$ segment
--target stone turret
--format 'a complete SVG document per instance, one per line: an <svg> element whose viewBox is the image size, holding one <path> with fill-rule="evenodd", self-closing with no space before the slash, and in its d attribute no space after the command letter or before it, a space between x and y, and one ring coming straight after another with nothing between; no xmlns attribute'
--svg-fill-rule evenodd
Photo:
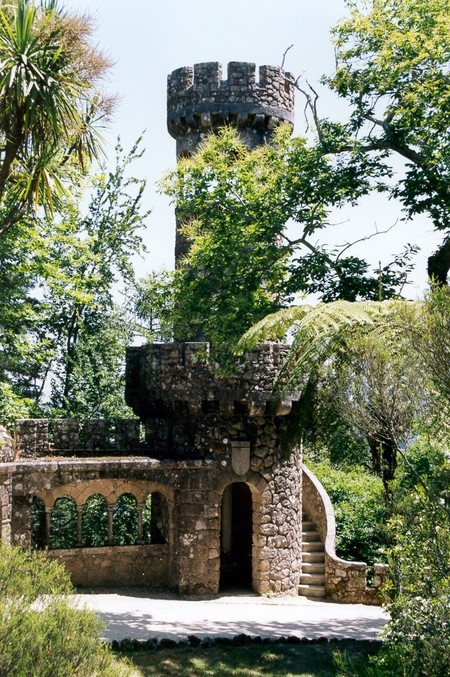
<svg viewBox="0 0 450 677"><path fill-rule="evenodd" d="M169 133L177 140L177 157L193 154L206 133L217 130L220 126L227 125L237 127L244 141L251 148L266 141L281 122L293 124L294 97L295 91L292 75L277 67L264 65L259 68L259 81L256 80L256 67L254 63L240 62L229 62L227 80L222 80L222 66L215 61L177 69L168 76L168 106L167 121Z"/></svg>
<svg viewBox="0 0 450 677"><path fill-rule="evenodd" d="M208 468L210 478L190 478L189 491L179 494L180 525L189 530L189 537L181 530L178 539L178 582L192 591L217 591L219 568L221 582L243 580L259 592L297 594L300 572L301 534L301 461L298 447L292 440L292 426L300 405L295 392L282 399L272 389L289 348L278 343L264 343L240 358L233 376L225 378L218 376L206 341L130 347L127 352L126 400L145 425L147 451L150 456L164 462L194 463L196 469ZM232 62L228 65L228 78L223 80L219 63L206 63L176 70L168 77L168 130L177 142L177 157L189 156L196 152L202 139L225 125L235 126L249 149L268 141L278 125L293 122L294 90L292 77L278 68L261 66L257 82L255 64ZM182 236L177 225L175 256L177 264L188 249L189 243ZM210 550L204 548L207 531Z"/></svg>
<svg viewBox="0 0 450 677"><path fill-rule="evenodd" d="M236 127L246 147L252 148L269 141L275 129L283 122L293 127L295 89L293 76L277 67L264 65L259 68L259 81L256 80L256 67L254 63L240 62L229 62L226 81L222 79L222 65L216 62L207 62L177 69L168 76L167 105L167 124L169 133L176 139L177 158L192 156L207 135L226 125ZM177 220L176 232L175 261L176 267L189 250L189 243L180 231L180 225Z"/></svg>

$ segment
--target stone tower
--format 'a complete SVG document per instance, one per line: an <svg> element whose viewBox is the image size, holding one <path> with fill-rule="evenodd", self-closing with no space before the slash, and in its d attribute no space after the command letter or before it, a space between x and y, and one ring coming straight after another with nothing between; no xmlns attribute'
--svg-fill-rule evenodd
<svg viewBox="0 0 450 677"><path fill-rule="evenodd" d="M289 431L299 406L295 394L283 400L273 394L273 384L289 348L278 343L264 343L242 358L238 375L232 378L217 378L211 361L203 359L210 348L206 342L169 343L130 348L127 353L126 396L128 403L145 424L149 456L162 461L192 464L194 469L180 485L176 501L177 507L174 561L176 565L175 578L179 586L192 592L217 592L221 585L248 586L261 593L298 594L301 559L301 457ZM180 69L171 74L168 81L168 129L177 141L177 157L193 154L206 134L225 124L236 126L245 142L252 147L269 139L274 129L282 122L292 123L294 91L289 76L277 68L262 66L256 83L254 63L229 63L227 80L222 81L220 64L208 63ZM182 256L188 244L177 238L176 259Z"/></svg>
<svg viewBox="0 0 450 677"><path fill-rule="evenodd" d="M195 153L199 145L208 133L217 131L221 126L227 125L237 128L244 143L250 148L269 140L277 126L281 123L293 125L294 95L293 76L276 67L262 65L259 69L259 81L256 80L256 68L254 63L240 62L232 62L228 64L227 79L222 80L222 67L218 62L197 64L193 67L182 67L172 72L168 78L167 124L169 133L176 139L176 152L178 158L190 156ZM189 246L179 231L177 223L175 254L176 265L186 252Z"/></svg>

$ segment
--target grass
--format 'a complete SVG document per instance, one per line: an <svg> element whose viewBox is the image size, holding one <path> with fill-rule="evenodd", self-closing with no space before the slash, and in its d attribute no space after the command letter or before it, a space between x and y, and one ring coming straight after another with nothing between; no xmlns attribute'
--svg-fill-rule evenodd
<svg viewBox="0 0 450 677"><path fill-rule="evenodd" d="M227 677L354 677L361 673L369 655L375 654L381 645L377 642L343 640L331 642L314 642L293 644L287 643L249 643L238 646L230 644L217 644L207 647L180 646L152 651L135 651L127 656L136 670L135 677L166 677L171 676L194 677L208 677L212 676ZM348 664L338 660L344 654L350 658L351 672L343 671L338 668L337 663Z"/></svg>

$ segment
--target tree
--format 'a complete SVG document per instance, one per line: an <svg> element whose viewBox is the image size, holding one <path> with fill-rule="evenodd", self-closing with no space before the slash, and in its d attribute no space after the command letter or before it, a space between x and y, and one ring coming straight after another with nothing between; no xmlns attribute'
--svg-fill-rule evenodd
<svg viewBox="0 0 450 677"><path fill-rule="evenodd" d="M216 361L227 360L240 335L256 321L268 313L286 304L294 293L319 292L323 298L378 298L381 285L386 296L393 295L404 280L404 260L370 275L365 261L349 256L347 251L329 251L315 244L316 233L327 225L330 210L347 202L354 203L363 195L378 187L383 178L378 162L357 153L340 158L331 157L318 146L308 146L304 138L291 139L288 127L282 127L271 143L248 151L234 130L226 129L209 138L193 158L181 160L176 169L166 177L163 188L176 204L178 216L184 226L184 234L190 242L190 251L174 275L174 311L176 336L180 339L205 336L212 342ZM294 235L285 228L289 219L295 223Z"/></svg>
<svg viewBox="0 0 450 677"><path fill-rule="evenodd" d="M404 172L395 176L391 192L403 205L406 219L418 214L428 214L436 229L448 232L450 226L448 204L450 185L450 90L449 67L450 55L449 0L348 0L349 15L338 24L332 32L336 55L336 73L323 81L335 92L349 103L351 112L347 124L337 124L320 118L317 106L317 93L312 89L302 89L315 121L319 141L327 152L355 152L377 157L388 165L392 157L397 156L404 162ZM444 285L450 265L450 239L446 233L442 246L428 260L428 274Z"/></svg>
<svg viewBox="0 0 450 677"><path fill-rule="evenodd" d="M391 620L386 629L382 651L375 662L381 674L418 675L440 676L447 673L450 656L450 644L448 630L450 619L450 507L448 490L450 478L448 435L435 435L430 437L430 431L425 429L423 435L409 450L407 463L401 464L395 488L396 506L396 515L390 526L393 544L388 553L390 569L390 594L393 600L389 607Z"/></svg>
<svg viewBox="0 0 450 677"><path fill-rule="evenodd" d="M292 307L269 316L246 333L240 343L240 349L247 349L259 341L269 338L280 338L289 329L294 332L293 346L278 377L278 387L287 392L297 391L304 392L312 379L320 396L329 398L332 408L347 423L365 435L371 452L373 469L383 480L387 498L391 497L390 485L394 476L399 451L410 441L417 420L427 411L428 399L426 392L428 383L421 356L412 349L405 331L405 316L418 316L423 310L423 302L410 303L399 301L350 303L345 301L338 301L330 304Z"/></svg>
<svg viewBox="0 0 450 677"><path fill-rule="evenodd" d="M57 0L44 0L39 4L33 0L1 0L0 8L0 204L5 207L0 225L1 236L15 223L22 219L29 209L42 205L52 211L57 205L58 198L64 191L64 181L71 176L73 164L86 168L90 160L99 156L100 146L97 124L108 116L113 101L100 94L99 83L111 64L97 49L91 46L92 24L86 16L72 16L58 8Z"/></svg>
<svg viewBox="0 0 450 677"><path fill-rule="evenodd" d="M23 228L24 237L29 232L28 248L24 248L24 239L15 239L17 250L12 259L23 260L24 284L14 288L19 304L19 316L15 315L5 298L6 322L1 335L0 371L3 381L11 385L17 394L32 400L42 413L65 416L99 417L121 416L127 411L123 397L123 379L125 347L131 342L133 328L126 310L115 299L135 283L131 258L143 248L139 232L146 215L140 208L145 182L128 177L130 164L141 154L137 145L126 155L118 144L116 166L112 171L98 175L93 179L93 191L86 215L81 214L79 208L83 193L82 186L74 187L72 198L65 198L58 217L52 220L34 218L34 230ZM48 405L49 386L51 386L50 401ZM6 237L13 238L11 230ZM23 232L15 227L14 232Z"/></svg>

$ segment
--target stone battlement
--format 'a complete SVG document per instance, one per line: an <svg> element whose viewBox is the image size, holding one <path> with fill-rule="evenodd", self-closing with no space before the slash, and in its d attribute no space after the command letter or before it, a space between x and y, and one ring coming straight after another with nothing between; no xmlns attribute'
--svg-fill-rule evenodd
<svg viewBox="0 0 450 677"><path fill-rule="evenodd" d="M172 72L168 77L168 131L176 139L190 130L216 128L224 124L229 124L239 127L252 127L272 130L281 122L293 123L293 117L295 90L293 76L278 67L264 65L259 68L259 81L256 80L256 67L254 63L240 62L229 62L226 81L222 79L222 65L216 62L196 64L192 67L182 67Z"/></svg>
<svg viewBox="0 0 450 677"><path fill-rule="evenodd" d="M91 456L103 451L110 453L116 451L120 453L139 450L140 441L140 422L136 419L117 419L113 420L99 419L92 419L81 422L74 419L22 419L16 422L15 449L17 456L21 458L38 458L49 455L62 456Z"/></svg>
<svg viewBox="0 0 450 677"><path fill-rule="evenodd" d="M239 407L246 406L251 416L261 415L269 408L278 415L289 413L292 402L297 397L293 393L290 400L281 402L279 397L273 392L273 386L289 349L287 345L276 343L260 344L241 358L238 376L219 379L211 362L207 360L209 353L209 344L205 342L186 342L188 343L152 344L127 349L126 386L126 401L143 420L160 415L165 408L184 406L195 414L216 405L220 411L233 413L236 402Z"/></svg>

